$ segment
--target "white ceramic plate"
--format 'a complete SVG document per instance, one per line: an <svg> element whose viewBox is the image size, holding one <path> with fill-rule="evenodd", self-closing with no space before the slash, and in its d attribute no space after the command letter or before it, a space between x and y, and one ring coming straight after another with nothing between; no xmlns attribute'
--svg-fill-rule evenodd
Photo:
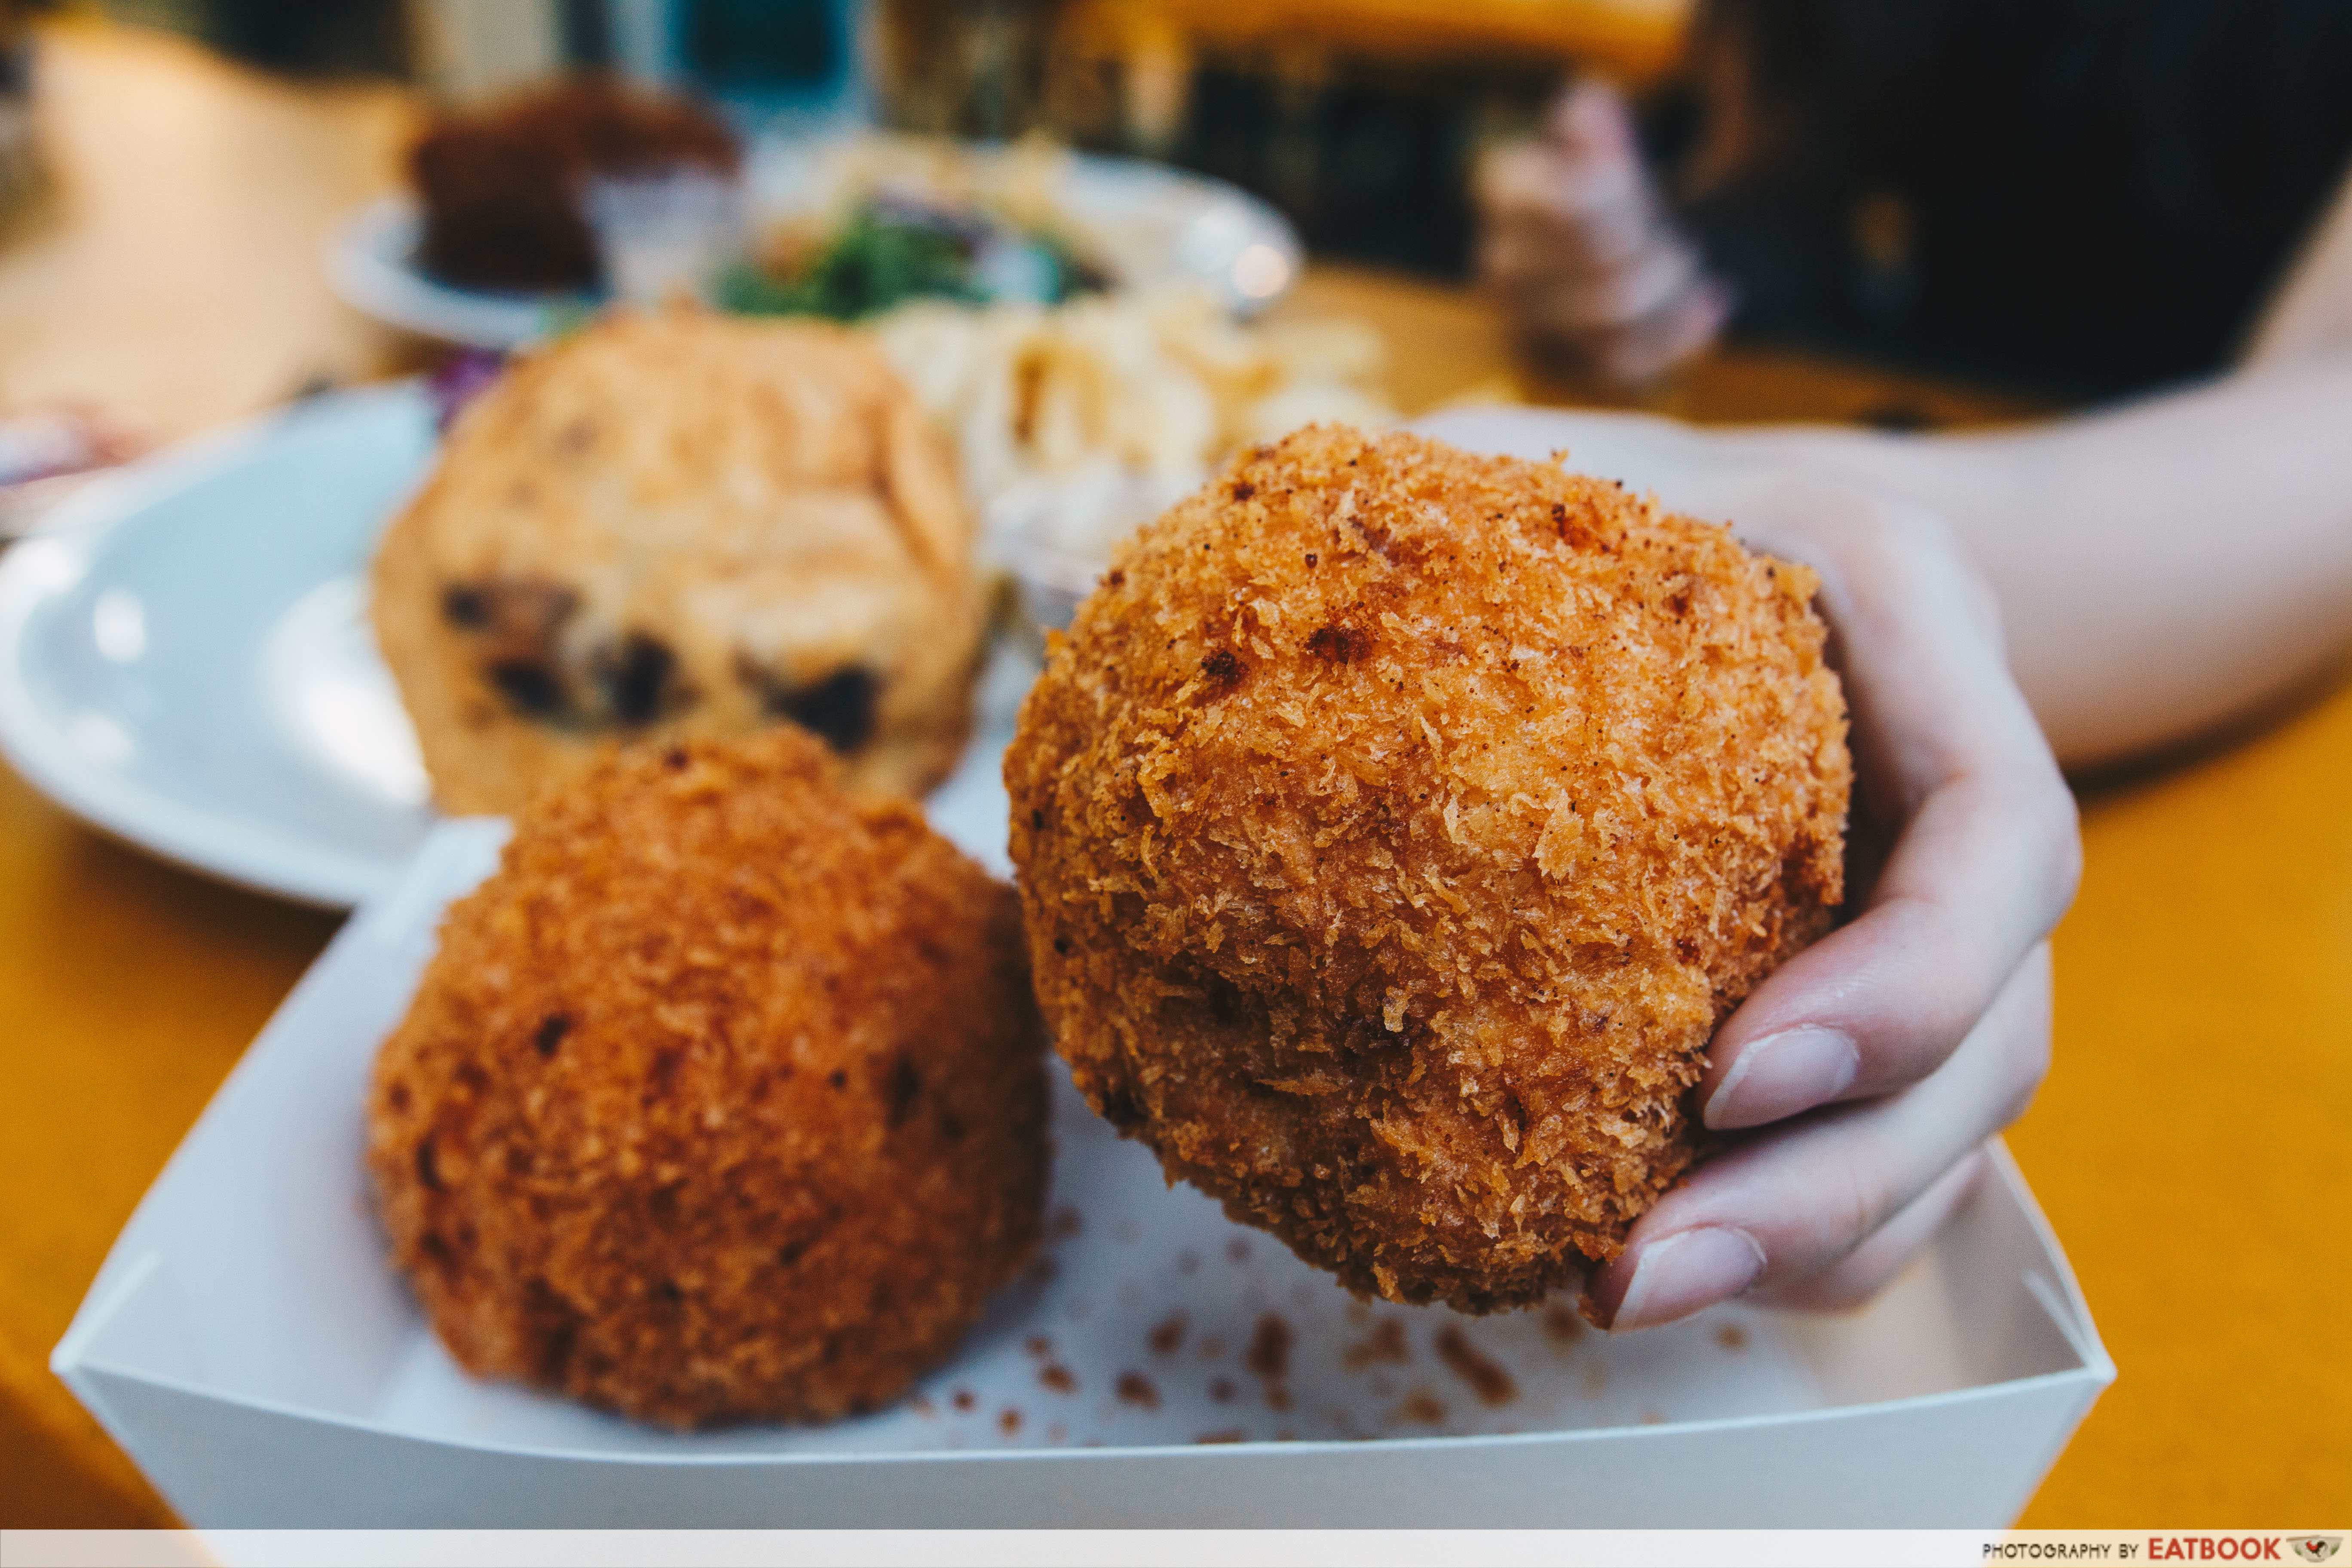
<svg viewBox="0 0 2352 1568"><path fill-rule="evenodd" d="M174 449L93 485L58 509L44 533L0 555L0 749L28 781L92 825L178 861L250 887L314 903L346 906L388 886L428 824L427 786L406 718L365 626L362 580L377 531L419 475L433 447L432 411L421 393L407 384L325 397Z"/></svg>
<svg viewBox="0 0 2352 1568"><path fill-rule="evenodd" d="M1132 275L1144 256L1158 258L1165 271L1127 280L1139 285L1181 279L1197 279L1217 290L1239 314L1253 313L1286 293L1303 266L1304 251L1291 225L1270 205L1225 183L1140 161L1080 156L1075 158L1062 197L1069 211L1089 228L1123 231L1129 241L1119 247ZM591 297L567 292L531 293L465 289L435 279L415 260L423 216L413 196L384 196L351 216L329 240L324 259L331 282L344 301L377 319L436 339L490 349L509 349L537 340L559 316L596 303ZM761 221L791 216L800 202L816 200L816 181L794 178L796 151L787 145L759 152Z"/></svg>

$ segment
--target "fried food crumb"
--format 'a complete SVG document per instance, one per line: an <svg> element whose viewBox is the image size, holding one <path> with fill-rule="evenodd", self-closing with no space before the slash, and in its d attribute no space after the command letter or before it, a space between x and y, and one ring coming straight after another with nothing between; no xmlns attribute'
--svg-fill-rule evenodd
<svg viewBox="0 0 2352 1568"><path fill-rule="evenodd" d="M1556 1304L1545 1310L1543 1324L1546 1336L1556 1345L1563 1346L1574 1343L1585 1334L1587 1325L1572 1308L1560 1304Z"/></svg>
<svg viewBox="0 0 2352 1568"><path fill-rule="evenodd" d="M1495 1406L1508 1404L1517 1397L1517 1384L1506 1369L1474 1345L1457 1324L1448 1324L1439 1330L1433 1342L1439 1357L1450 1370L1468 1384L1481 1403Z"/></svg>
<svg viewBox="0 0 2352 1568"><path fill-rule="evenodd" d="M1189 1329L1189 1317L1182 1310L1177 1310L1153 1327L1146 1340L1154 1355L1164 1356L1173 1354L1181 1348Z"/></svg>
<svg viewBox="0 0 2352 1568"><path fill-rule="evenodd" d="M1350 1344L1343 1353L1343 1363L1349 1371L1359 1371L1377 1363L1402 1364L1411 1361L1411 1351L1402 1322L1395 1319L1386 1319L1375 1323L1363 1340Z"/></svg>
<svg viewBox="0 0 2352 1568"><path fill-rule="evenodd" d="M1444 1403L1425 1390L1414 1390L1408 1393L1404 1399L1390 1417L1391 1424L1441 1425L1446 1420L1448 1412Z"/></svg>
<svg viewBox="0 0 2352 1568"><path fill-rule="evenodd" d="M1266 1314L1259 1318L1245 1354L1245 1362L1250 1371L1261 1379L1270 1383L1277 1383L1286 1375L1294 1340L1293 1330L1279 1315Z"/></svg>

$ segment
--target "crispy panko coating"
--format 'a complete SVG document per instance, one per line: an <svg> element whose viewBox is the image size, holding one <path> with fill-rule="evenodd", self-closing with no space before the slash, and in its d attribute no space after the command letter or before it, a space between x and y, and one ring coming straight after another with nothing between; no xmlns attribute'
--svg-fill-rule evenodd
<svg viewBox="0 0 2352 1568"><path fill-rule="evenodd" d="M1621 1249L1626 1228L1695 1158L1695 1129L1682 1103L1716 1025L1771 968L1826 930L1840 900L1850 771L1842 690L1824 660L1811 570L1748 554L1726 530L1670 514L1610 483L1417 437L1315 426L1251 453L1129 542L1050 657L1004 764L1032 961L1043 1012L1089 1102L1186 1178L1359 1291L1484 1311L1527 1304Z"/></svg>
<svg viewBox="0 0 2352 1568"><path fill-rule="evenodd" d="M1016 900L899 804L856 802L835 790L823 748L795 731L754 740L625 752L521 813L498 872L452 910L408 1015L381 1050L371 1087L369 1162L394 1254L450 1353L471 1373L538 1384L645 1420L683 1426L761 1418L829 1419L886 1403L950 1352L1034 1243L1047 1169L1043 1037L1025 979Z"/></svg>

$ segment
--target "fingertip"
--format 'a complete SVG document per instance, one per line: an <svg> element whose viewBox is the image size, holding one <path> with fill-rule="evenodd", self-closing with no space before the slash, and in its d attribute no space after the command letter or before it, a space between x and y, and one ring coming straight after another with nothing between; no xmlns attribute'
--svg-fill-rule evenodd
<svg viewBox="0 0 2352 1568"><path fill-rule="evenodd" d="M1612 1261L1589 1294L1594 1310L1606 1314L1606 1326L1612 1333L1655 1326L1681 1320L1750 1288L1764 1272L1767 1261L1761 1245L1744 1230L1723 1226L1701 1226L1654 1240Z"/></svg>
<svg viewBox="0 0 2352 1568"><path fill-rule="evenodd" d="M1857 1043L1843 1031L1814 1026L1802 1026L1779 1031L1749 1044L1739 1051L1702 1108L1702 1120L1710 1130L1724 1131L1748 1128L1780 1121L1835 1101L1852 1087L1860 1074L1861 1058Z"/></svg>

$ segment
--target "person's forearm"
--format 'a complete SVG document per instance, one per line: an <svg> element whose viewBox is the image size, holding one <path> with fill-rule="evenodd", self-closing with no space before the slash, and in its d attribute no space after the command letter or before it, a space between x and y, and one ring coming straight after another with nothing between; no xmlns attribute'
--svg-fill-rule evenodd
<svg viewBox="0 0 2352 1568"><path fill-rule="evenodd" d="M2189 738L2256 709L2322 670L2352 642L2352 358L2242 375L2120 409L2032 427L1979 435L1907 437L1822 427L1786 427L1721 433L1712 441L1723 454L1795 462L1811 472L1859 482L1941 512L1957 529L2000 596L2014 671L2062 760L2074 766L2110 762Z"/></svg>

